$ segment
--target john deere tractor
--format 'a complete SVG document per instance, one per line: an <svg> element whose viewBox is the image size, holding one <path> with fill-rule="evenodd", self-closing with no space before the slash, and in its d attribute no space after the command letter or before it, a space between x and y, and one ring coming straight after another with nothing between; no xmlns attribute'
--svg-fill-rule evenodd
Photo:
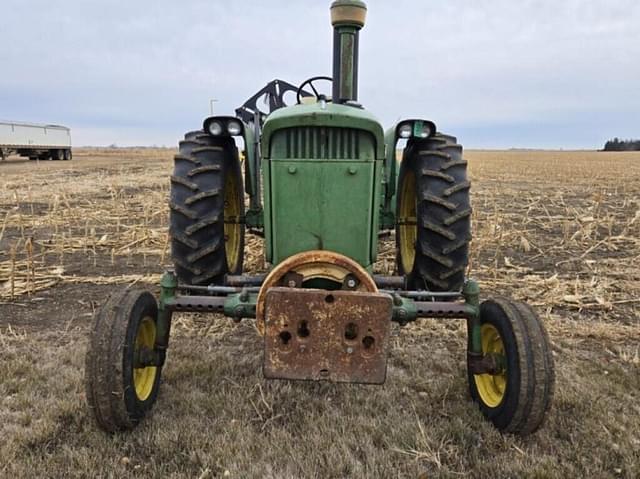
<svg viewBox="0 0 640 479"><path fill-rule="evenodd" d="M546 331L532 307L502 296L481 301L478 283L466 277L471 229L470 185L462 148L455 137L439 132L434 122L424 118L405 119L385 131L379 121L358 102L358 70L359 34L365 23L366 5L360 0L335 0L330 7L333 28L333 77L312 77L297 87L278 79L270 83L229 116L206 117L201 129L187 133L180 143L171 180L170 227L173 267L162 276L159 298L146 291L130 289L111 297L95 316L86 361L87 400L100 427L111 432L135 427L157 400L174 312L211 313L214 321L223 315L236 321L252 317L264 345L263 371L265 378L382 384L386 380L391 323L403 325L425 318L464 319L468 328L467 371L470 395L485 416L501 431L525 435L540 427L550 407L554 383L554 364ZM267 274L243 274L245 230L263 237L266 260L271 266ZM373 274L380 238L395 232L397 276ZM296 98L287 106L287 95ZM245 148L240 156L237 144Z"/></svg>

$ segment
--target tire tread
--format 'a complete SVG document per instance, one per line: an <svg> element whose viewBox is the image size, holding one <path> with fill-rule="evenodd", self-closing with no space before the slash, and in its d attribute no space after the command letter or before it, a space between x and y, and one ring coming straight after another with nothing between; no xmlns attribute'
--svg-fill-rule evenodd
<svg viewBox="0 0 640 479"><path fill-rule="evenodd" d="M403 271L400 247L399 227L395 228L399 273L408 275L408 284L410 288L437 291L459 291L464 283L468 260L471 231L470 183L467 179L467 162L462 157L462 147L454 142L453 137L438 133L435 137L407 144L402 162L399 182L403 181L406 169L412 169L415 175L417 204L417 238L415 248L415 259L412 271Z"/></svg>

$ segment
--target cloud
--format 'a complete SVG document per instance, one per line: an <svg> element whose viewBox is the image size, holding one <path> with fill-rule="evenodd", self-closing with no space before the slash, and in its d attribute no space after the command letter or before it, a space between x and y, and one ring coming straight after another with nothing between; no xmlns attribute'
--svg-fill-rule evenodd
<svg viewBox="0 0 640 479"><path fill-rule="evenodd" d="M329 1L303 0L294 2L281 0L236 2L220 1L84 1L4 0L1 8L4 46L0 51L0 118L61 123L72 126L76 144L173 144L184 132L198 126L209 111L209 99L217 98L216 111L230 113L270 79L280 78L296 83L316 74L331 74L331 33L328 16ZM640 28L640 4L632 0L508 1L504 0L431 2L369 0L369 18L361 38L360 100L387 125L404 116L431 117L443 130L457 134L467 146L598 147L608 136L640 136Z"/></svg>

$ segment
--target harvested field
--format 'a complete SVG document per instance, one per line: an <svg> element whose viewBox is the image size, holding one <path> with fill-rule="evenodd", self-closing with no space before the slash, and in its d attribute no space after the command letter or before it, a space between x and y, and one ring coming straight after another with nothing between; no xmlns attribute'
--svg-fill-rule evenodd
<svg viewBox="0 0 640 479"><path fill-rule="evenodd" d="M468 398L465 365L466 330L463 323L427 321L394 330L387 382L384 387L265 381L261 374L261 343L250 321L236 325L225 318L177 315L160 397L152 414L135 432L110 436L98 431L85 406L83 371L86 336L92 313L110 292L129 285L155 285L168 259L166 198L173 151L144 149L112 150L75 150L73 162L35 162L12 160L0 164L0 437L0 477L297 477L640 477L640 153L501 151L468 151L473 188L474 224L471 275L479 280L486 294L507 294L533 303L547 325L553 345L557 377L555 401L547 423L536 435L523 439L499 434L484 420ZM265 271L259 238L249 236L245 262L248 272ZM377 271L391 273L394 267L394 243L383 241Z"/></svg>

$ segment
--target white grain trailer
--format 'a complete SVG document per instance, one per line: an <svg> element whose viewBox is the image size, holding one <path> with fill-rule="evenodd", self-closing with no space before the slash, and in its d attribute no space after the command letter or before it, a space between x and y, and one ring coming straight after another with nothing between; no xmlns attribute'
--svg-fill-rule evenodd
<svg viewBox="0 0 640 479"><path fill-rule="evenodd" d="M4 160L8 155L14 154L34 160L68 160L72 159L70 129L66 127L57 125L44 125L20 122L8 122L0 121L0 160Z"/></svg>

